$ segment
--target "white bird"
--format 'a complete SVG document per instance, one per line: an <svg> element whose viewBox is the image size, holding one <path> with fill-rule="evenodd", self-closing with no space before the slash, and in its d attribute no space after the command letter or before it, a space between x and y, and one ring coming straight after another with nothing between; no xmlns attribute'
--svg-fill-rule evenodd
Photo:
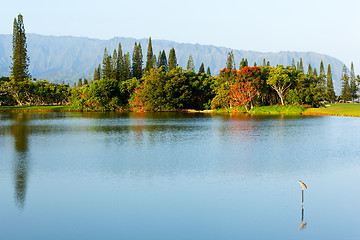
<svg viewBox="0 0 360 240"><path fill-rule="evenodd" d="M300 183L303 188L302 190L307 189L307 188L306 184L301 181L298 181L298 183Z"/></svg>

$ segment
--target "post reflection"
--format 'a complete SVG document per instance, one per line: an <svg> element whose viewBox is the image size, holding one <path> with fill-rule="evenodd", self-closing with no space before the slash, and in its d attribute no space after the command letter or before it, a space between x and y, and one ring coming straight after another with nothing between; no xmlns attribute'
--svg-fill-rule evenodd
<svg viewBox="0 0 360 240"><path fill-rule="evenodd" d="M306 227L307 223L307 222L304 221L304 209L302 205L302 211L301 224L299 228L297 229L301 231L302 230Z"/></svg>
<svg viewBox="0 0 360 240"><path fill-rule="evenodd" d="M17 114L14 118L15 122L10 128L10 132L14 139L15 158L14 163L14 173L15 195L15 201L18 208L23 209L25 204L28 176L29 163L28 160L28 136L30 132L29 128L26 123L27 119L27 114Z"/></svg>

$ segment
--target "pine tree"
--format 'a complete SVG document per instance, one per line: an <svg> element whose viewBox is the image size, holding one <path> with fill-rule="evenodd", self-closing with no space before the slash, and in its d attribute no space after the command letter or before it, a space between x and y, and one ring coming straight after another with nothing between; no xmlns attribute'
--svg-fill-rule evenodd
<svg viewBox="0 0 360 240"><path fill-rule="evenodd" d="M298 69L303 73L304 73L303 62L301 57L300 59L299 68Z"/></svg>
<svg viewBox="0 0 360 240"><path fill-rule="evenodd" d="M83 85L82 78L79 78L77 86L80 87L84 86Z"/></svg>
<svg viewBox="0 0 360 240"><path fill-rule="evenodd" d="M173 47L170 51L169 55L168 64L168 71L170 71L176 68L177 66L177 60L175 50Z"/></svg>
<svg viewBox="0 0 360 240"><path fill-rule="evenodd" d="M228 52L228 55L226 64L226 68L229 69L235 69L235 62L234 58L233 51L229 51L231 52Z"/></svg>
<svg viewBox="0 0 360 240"><path fill-rule="evenodd" d="M207 69L206 75L207 74L209 76L211 76L211 71L209 66Z"/></svg>
<svg viewBox="0 0 360 240"><path fill-rule="evenodd" d="M114 79L117 80L118 78L117 68L117 64L118 60L117 61L118 56L117 52L114 48L113 55L111 61L111 72L110 79Z"/></svg>
<svg viewBox="0 0 360 240"><path fill-rule="evenodd" d="M153 62L153 55L154 57L153 53L151 37L149 37L148 47L147 52L147 57L145 69L145 72L150 71L150 69L152 69L154 65Z"/></svg>
<svg viewBox="0 0 360 240"><path fill-rule="evenodd" d="M354 99L357 98L358 87L356 83L357 80L356 79L354 68L353 62L351 62L351 66L350 79L350 92L352 99L353 103L354 101Z"/></svg>
<svg viewBox="0 0 360 240"><path fill-rule="evenodd" d="M328 64L327 75L327 99L332 102L335 101L336 97L333 85L333 82L331 68L330 64Z"/></svg>
<svg viewBox="0 0 360 240"><path fill-rule="evenodd" d="M94 73L94 81L97 80L101 79L100 78L98 74L97 68L95 68Z"/></svg>
<svg viewBox="0 0 360 240"><path fill-rule="evenodd" d="M308 73L307 73L311 78L313 75L313 70L311 65L309 62L308 69Z"/></svg>
<svg viewBox="0 0 360 240"><path fill-rule="evenodd" d="M168 69L167 63L167 59L166 55L165 50L161 51L159 53L157 68L160 69L162 67L163 67L163 71L167 72L167 67Z"/></svg>
<svg viewBox="0 0 360 240"><path fill-rule="evenodd" d="M295 61L293 57L292 60L292 68L296 69Z"/></svg>
<svg viewBox="0 0 360 240"><path fill-rule="evenodd" d="M324 65L322 60L321 59L320 66L320 70L319 74L318 83L320 90L324 93L326 93L326 80Z"/></svg>
<svg viewBox="0 0 360 240"><path fill-rule="evenodd" d="M191 54L190 54L187 64L187 71L191 71L193 72L195 71L195 67L193 59Z"/></svg>
<svg viewBox="0 0 360 240"><path fill-rule="evenodd" d="M271 62L267 61L267 67L270 67L270 63Z"/></svg>
<svg viewBox="0 0 360 240"><path fill-rule="evenodd" d="M123 79L121 80L127 80L131 78L131 66L130 55L128 51L125 55L124 53L123 61L124 61L122 72L123 71L122 75Z"/></svg>
<svg viewBox="0 0 360 240"><path fill-rule="evenodd" d="M118 50L117 54L118 53L116 65L116 79L119 81L123 79L122 76L122 74L123 70L122 70L124 66L123 56L121 43L119 43Z"/></svg>
<svg viewBox="0 0 360 240"><path fill-rule="evenodd" d="M102 78L102 73L101 64L99 64L97 70L98 75L99 79L98 80Z"/></svg>
<svg viewBox="0 0 360 240"><path fill-rule="evenodd" d="M152 60L152 68L155 69L157 68L157 60L156 55L153 55Z"/></svg>
<svg viewBox="0 0 360 240"><path fill-rule="evenodd" d="M138 79L141 79L143 72L142 68L143 62L143 58L141 46L140 41L138 45L137 42L135 42L133 51L132 60L132 76Z"/></svg>
<svg viewBox="0 0 360 240"><path fill-rule="evenodd" d="M242 58L242 60L241 60L239 68L240 70L248 66L248 62L246 58Z"/></svg>
<svg viewBox="0 0 360 240"><path fill-rule="evenodd" d="M346 65L344 63L343 70L341 79L342 83L342 91L341 95L342 99L346 102L351 100L351 95L349 83L349 77L347 71Z"/></svg>
<svg viewBox="0 0 360 240"><path fill-rule="evenodd" d="M199 69L198 73L205 73L205 70L204 63L202 63Z"/></svg>
<svg viewBox="0 0 360 240"><path fill-rule="evenodd" d="M266 67L266 59L264 57L263 61L263 65L261 66Z"/></svg>
<svg viewBox="0 0 360 240"><path fill-rule="evenodd" d="M255 68L257 66L257 62L255 61L253 65Z"/></svg>
<svg viewBox="0 0 360 240"><path fill-rule="evenodd" d="M104 52L102 68L102 75L103 79L110 79L112 70L111 57L108 53L107 49L105 46Z"/></svg>
<svg viewBox="0 0 360 240"><path fill-rule="evenodd" d="M316 77L318 76L317 71L317 69L315 67L312 74L315 78Z"/></svg>
<svg viewBox="0 0 360 240"><path fill-rule="evenodd" d="M23 21L23 17L20 13L17 18L14 19L12 44L13 49L12 62L10 67L11 71L11 75L13 76L15 81L23 81L27 78L31 78L29 71L29 64L30 60L27 54L27 47L25 30Z"/></svg>

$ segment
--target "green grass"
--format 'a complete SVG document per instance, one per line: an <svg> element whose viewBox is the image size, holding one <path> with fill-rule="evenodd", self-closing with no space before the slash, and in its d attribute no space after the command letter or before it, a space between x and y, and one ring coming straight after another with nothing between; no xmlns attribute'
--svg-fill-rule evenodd
<svg viewBox="0 0 360 240"><path fill-rule="evenodd" d="M312 108L306 109L303 114L306 115L327 115L348 116L355 116L360 117L360 104L344 103L339 103L335 104L327 104L331 106L316 108Z"/></svg>
<svg viewBox="0 0 360 240"><path fill-rule="evenodd" d="M255 107L248 112L251 114L302 114L306 109L306 107L301 106L289 105L285 106L273 105L271 106L267 106Z"/></svg>
<svg viewBox="0 0 360 240"><path fill-rule="evenodd" d="M54 105L49 105L47 106L1 106L0 108L0 112L55 112L70 111L74 111L74 109L70 106L66 106L60 105L62 106Z"/></svg>

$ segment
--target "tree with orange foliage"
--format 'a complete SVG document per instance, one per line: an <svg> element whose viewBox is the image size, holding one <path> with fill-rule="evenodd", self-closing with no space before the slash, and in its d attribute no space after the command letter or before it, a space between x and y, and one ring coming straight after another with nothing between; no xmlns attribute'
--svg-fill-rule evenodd
<svg viewBox="0 0 360 240"><path fill-rule="evenodd" d="M244 107L247 112L250 104L251 109L253 106L253 98L259 94L260 87L263 80L260 78L261 74L261 67L246 67L238 71L235 79L230 85L230 93L229 91L230 102L232 106L240 106Z"/></svg>

